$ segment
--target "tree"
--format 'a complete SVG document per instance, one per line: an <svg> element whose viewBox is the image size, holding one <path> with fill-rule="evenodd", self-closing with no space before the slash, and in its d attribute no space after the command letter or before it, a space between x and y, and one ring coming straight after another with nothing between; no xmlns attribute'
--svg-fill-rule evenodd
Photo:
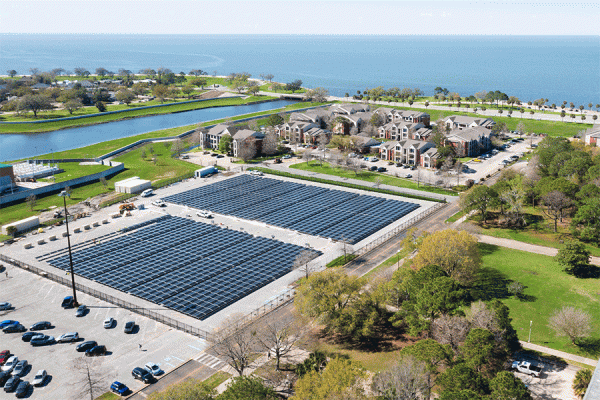
<svg viewBox="0 0 600 400"><path fill-rule="evenodd" d="M279 399L277 393L271 388L266 386L260 377L252 376L240 376L234 378L223 393L218 396L218 400L275 400Z"/></svg>
<svg viewBox="0 0 600 400"><path fill-rule="evenodd" d="M11 78L15 76L17 73L17 71L13 69L14 70L8 70L7 73Z"/></svg>
<svg viewBox="0 0 600 400"><path fill-rule="evenodd" d="M576 372L572 387L576 395L581 399L584 397L593 375L591 369L584 368Z"/></svg>
<svg viewBox="0 0 600 400"><path fill-rule="evenodd" d="M179 383L173 384L166 388L165 390L152 392L147 398L149 400L213 400L217 394L215 390L211 388L204 382L197 379L191 378L192 379L187 379Z"/></svg>
<svg viewBox="0 0 600 400"><path fill-rule="evenodd" d="M555 190L548 193L542 197L542 202L546 207L542 209L546 215L554 220L554 232L557 232L557 224L559 219L562 221L565 211L573 206L573 201L560 191Z"/></svg>
<svg viewBox="0 0 600 400"><path fill-rule="evenodd" d="M191 85L187 85L183 87L182 86L181 90L184 94L188 96L189 99L194 91L194 87Z"/></svg>
<svg viewBox="0 0 600 400"><path fill-rule="evenodd" d="M298 380L295 387L295 393L290 400L315 400L344 399L366 399L364 392L363 382L366 377L364 370L354 361L339 358L335 358L330 361L322 372L310 371Z"/></svg>
<svg viewBox="0 0 600 400"><path fill-rule="evenodd" d="M99 181L105 189L107 188L108 184L108 182L105 177L101 177L100 176Z"/></svg>
<svg viewBox="0 0 600 400"><path fill-rule="evenodd" d="M465 317L458 315L453 316L443 315L434 321L431 326L432 336L438 343L450 345L455 352L457 352L461 343L463 343L466 338L470 328L469 322Z"/></svg>
<svg viewBox="0 0 600 400"><path fill-rule="evenodd" d="M326 101L329 94L328 90L324 88L320 87L318 87L313 89L309 89L305 92L304 97L307 101L318 102L324 102Z"/></svg>
<svg viewBox="0 0 600 400"><path fill-rule="evenodd" d="M590 315L582 310L569 306L563 306L560 310L556 310L550 318L548 326L554 330L557 336L567 336L574 345L578 339L580 339L588 336L591 331L591 319Z"/></svg>
<svg viewBox="0 0 600 400"><path fill-rule="evenodd" d="M429 374L425 362L419 360L411 356L403 356L389 369L378 374L373 379L373 391L380 396L382 400L419 400L429 398Z"/></svg>
<svg viewBox="0 0 600 400"><path fill-rule="evenodd" d="M489 398L491 400L532 400L532 397L529 391L521 379L517 378L514 374L508 371L500 371L495 377L490 380L490 388L491 392Z"/></svg>
<svg viewBox="0 0 600 400"><path fill-rule="evenodd" d="M38 94L27 94L21 98L20 103L20 108L27 110L31 110L34 114L34 118L37 118L37 113L42 110L47 110L52 108L52 104L50 98L44 95Z"/></svg>
<svg viewBox="0 0 600 400"><path fill-rule="evenodd" d="M278 316L264 320L256 335L259 343L263 349L269 352L276 360L276 370L280 370L280 364L281 360L286 358L288 354L292 351L293 347L297 342L304 327L295 321L292 317L280 317Z"/></svg>
<svg viewBox="0 0 600 400"><path fill-rule="evenodd" d="M105 112L107 109L105 103L101 101L97 101L95 104L95 105L99 112Z"/></svg>
<svg viewBox="0 0 600 400"><path fill-rule="evenodd" d="M258 151L256 140L254 137L250 136L250 137L238 142L237 156L245 162L247 162L255 157Z"/></svg>
<svg viewBox="0 0 600 400"><path fill-rule="evenodd" d="M232 150L232 139L230 135L224 135L220 138L222 139L219 141L219 148L218 146L219 151L226 154L230 154Z"/></svg>
<svg viewBox="0 0 600 400"><path fill-rule="evenodd" d="M115 96L118 101L124 103L128 105L136 98L136 95L131 91L127 89L122 89L117 92Z"/></svg>
<svg viewBox="0 0 600 400"><path fill-rule="evenodd" d="M441 390L439 393L441 399L462 399L462 397L447 396L451 393L460 393L461 391L468 390L479 395L483 394L487 391L488 383L484 377L471 367L464 363L460 363L444 371L438 378L437 382Z"/></svg>
<svg viewBox="0 0 600 400"><path fill-rule="evenodd" d="M100 67L101 68L96 68L95 73L95 74L101 77L105 77L104 76L109 74L109 71L107 69Z"/></svg>
<svg viewBox="0 0 600 400"><path fill-rule="evenodd" d="M480 328L474 328L468 334L465 341L460 350L467 364L478 372L481 373L487 369L492 371L488 371L488 375L493 376L498 369L499 356L497 358L496 344L494 336L489 330Z"/></svg>
<svg viewBox="0 0 600 400"><path fill-rule="evenodd" d="M481 257L479 253L478 242L476 238L464 231L458 231L451 229L447 229L442 231L438 231L426 237L418 248L418 253L413 260L413 264L416 269L420 269L428 265L438 265L447 275L461 283L467 283L471 280L481 264Z"/></svg>
<svg viewBox="0 0 600 400"><path fill-rule="evenodd" d="M254 331L248 326L239 326L230 320L226 320L223 324L221 329L212 337L213 349L217 355L225 359L228 364L242 377L244 371L252 364L251 355L257 350L257 339Z"/></svg>
<svg viewBox="0 0 600 400"><path fill-rule="evenodd" d="M64 107L69 113L71 115L77 110L81 109L84 106L79 98L75 98L67 101L63 104Z"/></svg>
<svg viewBox="0 0 600 400"><path fill-rule="evenodd" d="M262 154L269 156L276 154L278 149L278 135L270 127L266 133L262 143Z"/></svg>
<svg viewBox="0 0 600 400"><path fill-rule="evenodd" d="M75 74L75 75L84 77L85 75L86 77L90 75L90 72L86 69L82 67L77 67L73 70Z"/></svg>
<svg viewBox="0 0 600 400"><path fill-rule="evenodd" d="M280 115L275 113L276 114L270 114L265 120L265 125L270 126L276 126L281 124L284 122L284 118Z"/></svg>
<svg viewBox="0 0 600 400"><path fill-rule="evenodd" d="M400 355L407 355L424 362L426 366L428 374L427 375L428 393L434 387L441 367L444 366L446 367L451 366L454 355L453 351L449 345L443 345L432 339L425 339L419 341L412 345L403 348Z"/></svg>
<svg viewBox="0 0 600 400"><path fill-rule="evenodd" d="M34 211L34 208L37 202L37 198L36 195L32 194L26 198L26 203L27 203L30 210L30 211Z"/></svg>
<svg viewBox="0 0 600 400"><path fill-rule="evenodd" d="M590 251L585 246L585 245L579 242L568 242L560 249L555 257L556 261L565 268L565 271L579 277L586 277L590 272Z"/></svg>
<svg viewBox="0 0 600 400"><path fill-rule="evenodd" d="M167 86L163 84L156 84L152 89L152 94L159 99L162 104L167 97L171 94L171 89Z"/></svg>
<svg viewBox="0 0 600 400"><path fill-rule="evenodd" d="M301 89L302 81L298 79L293 81L285 84L285 90L289 90L293 93L296 91Z"/></svg>
<svg viewBox="0 0 600 400"><path fill-rule="evenodd" d="M572 220L571 225L574 228L577 235L581 240L588 241L600 241L600 198L596 197L585 199L582 204L578 209Z"/></svg>
<svg viewBox="0 0 600 400"><path fill-rule="evenodd" d="M77 397L80 398L88 397L93 400L106 391L105 383L106 379L105 374L101 371L94 367L93 362L87 357L80 357L73 360L73 365L76 377L74 383L80 389Z"/></svg>
<svg viewBox="0 0 600 400"><path fill-rule="evenodd" d="M478 185L473 187L466 192L462 193L460 197L460 204L463 212L467 213L473 210L478 210L482 217L484 224L486 221L488 208L492 207L498 198L498 195L495 190L485 185Z"/></svg>

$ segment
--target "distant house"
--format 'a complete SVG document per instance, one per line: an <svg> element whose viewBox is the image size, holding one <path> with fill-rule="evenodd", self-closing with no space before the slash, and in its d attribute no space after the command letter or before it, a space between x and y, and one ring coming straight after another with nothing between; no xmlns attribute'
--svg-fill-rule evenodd
<svg viewBox="0 0 600 400"><path fill-rule="evenodd" d="M228 135L231 137L237 133L238 128L224 124L219 124L204 132L200 132L200 142L204 148L218 149L220 141L224 135Z"/></svg>
<svg viewBox="0 0 600 400"><path fill-rule="evenodd" d="M440 156L438 152L436 147L430 147L422 153L421 154L421 160L420 164L422 167L429 168L436 168L437 161L439 160Z"/></svg>
<svg viewBox="0 0 600 400"><path fill-rule="evenodd" d="M583 139L586 145L600 147L600 125L596 124L591 128L587 130L583 133L584 137Z"/></svg>
<svg viewBox="0 0 600 400"><path fill-rule="evenodd" d="M399 122L403 121L413 123L418 123L422 124L427 127L431 126L430 125L430 115L422 111L402 110L384 107L380 107L373 112L376 113L383 117L386 122Z"/></svg>
<svg viewBox="0 0 600 400"><path fill-rule="evenodd" d="M262 149L262 140L266 136L261 132L245 129L243 129L238 131L233 135L232 139L232 150L234 157L239 157L240 152L243 146L249 145L249 139L256 147L256 154L260 153Z"/></svg>
<svg viewBox="0 0 600 400"><path fill-rule="evenodd" d="M315 127L310 129L304 133L305 144L306 143L314 145L320 144L320 140L323 139L328 143L331 139L332 135L331 131Z"/></svg>
<svg viewBox="0 0 600 400"><path fill-rule="evenodd" d="M476 127L482 127L490 129L495 125L494 121L488 118L484 118L464 116L458 116L455 115L446 117L443 121L451 130L457 129L460 130Z"/></svg>
<svg viewBox="0 0 600 400"><path fill-rule="evenodd" d="M413 135L417 130L425 128L424 124L417 123L417 124L404 121L400 121L398 122L389 122L379 127L378 132L378 137L384 139L393 140L414 139Z"/></svg>
<svg viewBox="0 0 600 400"><path fill-rule="evenodd" d="M332 113L329 111L321 108L319 109L308 110L303 112L295 112L290 114L289 122L307 122L319 125L321 128L325 121Z"/></svg>
<svg viewBox="0 0 600 400"><path fill-rule="evenodd" d="M456 154L460 157L472 157L477 156L487 151L492 148L491 137L491 132L488 128L481 126L477 126L466 129L451 131L446 140L454 149Z"/></svg>
<svg viewBox="0 0 600 400"><path fill-rule="evenodd" d="M293 143L306 143L305 132L311 129L316 128L320 128L320 124L315 123L311 122L306 122L296 121L283 124L275 127L275 133L281 138L289 140Z"/></svg>
<svg viewBox="0 0 600 400"><path fill-rule="evenodd" d="M360 129L361 126L369 122L372 116L372 112L361 111L350 114L337 114L335 118L336 122L334 124L333 129L334 133L345 135L351 134L352 128Z"/></svg>
<svg viewBox="0 0 600 400"><path fill-rule="evenodd" d="M366 104L361 104L343 103L341 104L335 104L330 107L330 112L336 115L350 115L363 112L370 112L370 106Z"/></svg>
<svg viewBox="0 0 600 400"><path fill-rule="evenodd" d="M430 142L408 139L404 140L387 142L380 146L380 158L384 160L388 160L405 164L414 165L423 165L421 155L431 148L435 148L435 144Z"/></svg>
<svg viewBox="0 0 600 400"><path fill-rule="evenodd" d="M51 85L43 83L37 83L33 85L30 87L33 89L45 89L51 87Z"/></svg>
<svg viewBox="0 0 600 400"><path fill-rule="evenodd" d="M378 146L380 143L374 139L367 137L360 136L356 135L351 135L350 138L351 149L356 152L361 153L367 153L370 151L371 147Z"/></svg>

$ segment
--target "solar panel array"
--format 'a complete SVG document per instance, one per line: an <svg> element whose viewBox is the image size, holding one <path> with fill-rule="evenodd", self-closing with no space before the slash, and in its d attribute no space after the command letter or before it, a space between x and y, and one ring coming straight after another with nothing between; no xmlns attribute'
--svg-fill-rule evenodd
<svg viewBox="0 0 600 400"><path fill-rule="evenodd" d="M367 195L361 195L351 192L247 175L239 175L232 178L190 190L163 198L164 201L251 220L255 220L313 235L342 240L354 244L418 208L419 204Z"/></svg>
<svg viewBox="0 0 600 400"><path fill-rule="evenodd" d="M249 234L183 218L167 216L139 225L137 229L99 244L73 252L73 261L76 274L158 304L162 304L170 308L200 319L204 319L216 312L286 274L292 270L295 258L306 248L263 237L255 237ZM47 261L50 265L67 270L69 266L68 254L60 253ZM323 253L311 250L315 257Z"/></svg>

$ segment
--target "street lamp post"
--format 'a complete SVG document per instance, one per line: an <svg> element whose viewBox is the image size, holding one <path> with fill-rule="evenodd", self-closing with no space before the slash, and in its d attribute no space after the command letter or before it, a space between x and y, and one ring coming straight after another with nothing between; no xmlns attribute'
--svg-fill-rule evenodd
<svg viewBox="0 0 600 400"><path fill-rule="evenodd" d="M68 245L69 255L70 267L70 271L72 283L74 306L77 307L78 305L76 293L75 281L74 274L72 256L70 239L70 235L68 225L68 217L66 203L66 197L70 197L69 193L63 190L58 196L63 197L65 217L65 221L67 234Z"/></svg>
<svg viewBox="0 0 600 400"><path fill-rule="evenodd" d="M532 322L530 319L530 326L528 340L528 344L531 340L531 334Z"/></svg>

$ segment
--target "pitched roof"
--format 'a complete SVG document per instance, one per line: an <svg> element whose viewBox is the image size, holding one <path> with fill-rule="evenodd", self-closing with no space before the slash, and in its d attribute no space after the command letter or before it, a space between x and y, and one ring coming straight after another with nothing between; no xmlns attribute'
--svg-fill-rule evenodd
<svg viewBox="0 0 600 400"><path fill-rule="evenodd" d="M238 131L233 135L233 139L236 140L241 141L239 140L244 140L250 137L254 137L258 139L260 139L264 138L264 134L260 132L255 131L246 129L243 129Z"/></svg>
<svg viewBox="0 0 600 400"><path fill-rule="evenodd" d="M211 135L221 136L226 130L232 135L234 135L238 130L238 128L225 124L219 124L207 130L206 134Z"/></svg>
<svg viewBox="0 0 600 400"><path fill-rule="evenodd" d="M488 118L480 118L467 116L457 115L453 115L445 118L444 123L448 124L448 121L452 121L454 124L458 124L468 126L474 123L478 126L482 126L487 127L495 124L495 122Z"/></svg>
<svg viewBox="0 0 600 400"><path fill-rule="evenodd" d="M466 141L478 141L483 137L487 137L491 134L489 130L481 126L477 126L462 130L454 130L448 135L447 139L451 141L456 139Z"/></svg>

